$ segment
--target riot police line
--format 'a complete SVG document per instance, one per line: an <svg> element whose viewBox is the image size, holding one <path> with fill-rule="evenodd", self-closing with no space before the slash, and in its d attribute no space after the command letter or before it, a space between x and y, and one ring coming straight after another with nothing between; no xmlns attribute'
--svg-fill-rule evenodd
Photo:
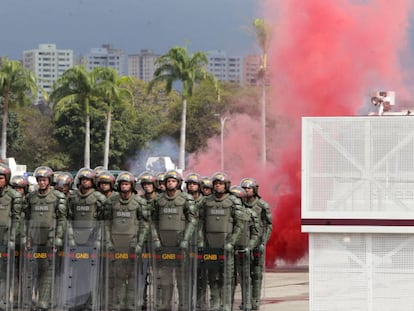
<svg viewBox="0 0 414 311"><path fill-rule="evenodd" d="M203 177L196 173L187 174L185 181L179 172L172 170L157 174L145 171L137 177L125 170L116 176L102 167L80 169L74 178L69 172L55 172L47 166L39 166L34 173L37 183L36 188L29 192L29 182L24 176L13 176L6 165L0 164L0 231L2 238L0 249L0 310L181 310L218 310L229 311L234 309L259 310L262 289L265 245L270 235L272 223L268 204L259 197L257 181L253 178L245 178L235 187L226 173L218 172L209 177ZM233 302L237 285L241 288L242 299L238 305Z"/></svg>

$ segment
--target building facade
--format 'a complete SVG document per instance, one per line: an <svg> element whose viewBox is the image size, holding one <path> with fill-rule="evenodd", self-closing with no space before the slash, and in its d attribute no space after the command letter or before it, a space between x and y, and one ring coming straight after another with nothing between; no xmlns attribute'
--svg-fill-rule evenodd
<svg viewBox="0 0 414 311"><path fill-rule="evenodd" d="M152 81L154 73L156 69L156 61L160 55L154 53L151 49L143 49L137 54L128 55L128 75L147 82Z"/></svg>
<svg viewBox="0 0 414 311"><path fill-rule="evenodd" d="M123 50L115 48L110 44L104 44L99 48L94 48L90 49L90 52L86 55L87 63L87 68L90 72L94 67L107 67L115 69L117 71L118 75L122 76L126 74L125 65L125 53Z"/></svg>
<svg viewBox="0 0 414 311"><path fill-rule="evenodd" d="M23 51L23 66L34 73L37 78L37 83L39 90L37 95L36 104L38 104L44 101L44 92L50 94L54 83L65 71L73 66L73 50L67 49L57 49L56 44L39 44L37 49Z"/></svg>
<svg viewBox="0 0 414 311"><path fill-rule="evenodd" d="M243 72L242 67L242 58L235 56L227 56L226 52L219 50L207 52L207 57L208 61L207 70L216 77L219 81L225 81L240 84L242 83Z"/></svg>

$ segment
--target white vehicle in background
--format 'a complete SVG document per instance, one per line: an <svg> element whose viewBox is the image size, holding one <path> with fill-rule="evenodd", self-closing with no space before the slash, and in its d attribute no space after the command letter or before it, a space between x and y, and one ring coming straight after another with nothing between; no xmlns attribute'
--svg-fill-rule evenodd
<svg viewBox="0 0 414 311"><path fill-rule="evenodd" d="M22 176L26 174L27 172L27 166L25 165L20 165L16 163L15 159L11 157L12 158L5 158L7 159L3 162L10 168L11 172L11 177L19 175Z"/></svg>
<svg viewBox="0 0 414 311"><path fill-rule="evenodd" d="M148 156L145 166L146 170L156 173L161 172L165 172L169 170L177 170L177 167L170 157L166 156L153 156L149 157Z"/></svg>

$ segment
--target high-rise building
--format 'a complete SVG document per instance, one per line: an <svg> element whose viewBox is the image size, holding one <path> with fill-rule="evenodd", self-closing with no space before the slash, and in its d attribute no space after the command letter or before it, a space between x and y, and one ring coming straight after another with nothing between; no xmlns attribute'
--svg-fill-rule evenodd
<svg viewBox="0 0 414 311"><path fill-rule="evenodd" d="M55 44L39 44L37 49L23 51L23 66L34 73L37 78L37 83L39 90L37 95L36 104L40 103L44 101L44 91L50 94L54 83L65 71L73 66L73 50L65 49L66 50L57 49Z"/></svg>
<svg viewBox="0 0 414 311"><path fill-rule="evenodd" d="M260 84L259 75L259 73L261 65L261 56L256 54L249 54L251 55L246 55L243 60L243 85L247 85L256 86ZM266 85L270 85L270 78L269 71L267 70L265 78L265 83Z"/></svg>
<svg viewBox="0 0 414 311"><path fill-rule="evenodd" d="M92 48L87 55L87 68L89 71L96 67L107 67L115 69L120 76L125 75L125 53L123 50L114 48L112 44L104 44L99 48Z"/></svg>
<svg viewBox="0 0 414 311"><path fill-rule="evenodd" d="M232 56L228 56L224 51L218 50L207 52L208 63L207 70L217 78L218 80L241 84L242 80L242 61L241 57Z"/></svg>
<svg viewBox="0 0 414 311"><path fill-rule="evenodd" d="M139 54L128 55L128 75L147 82L152 81L154 73L156 69L156 65L155 63L159 55L155 54L152 50L148 49L142 49Z"/></svg>

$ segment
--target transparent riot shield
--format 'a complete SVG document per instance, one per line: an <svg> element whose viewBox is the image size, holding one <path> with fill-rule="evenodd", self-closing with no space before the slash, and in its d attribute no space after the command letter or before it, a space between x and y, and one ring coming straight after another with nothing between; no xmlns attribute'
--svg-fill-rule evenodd
<svg viewBox="0 0 414 311"><path fill-rule="evenodd" d="M25 223L25 244L21 246L22 263L20 280L21 284L21 295L19 301L19 309L42 309L55 310L57 306L56 299L56 284L57 254L58 250L55 244L55 233L56 223L54 220L47 228L44 222L29 221Z"/></svg>
<svg viewBox="0 0 414 311"><path fill-rule="evenodd" d="M223 277L222 302L222 311L231 311L233 302L234 284L234 251L224 251L224 270Z"/></svg>
<svg viewBox="0 0 414 311"><path fill-rule="evenodd" d="M239 309L245 311L249 311L252 309L251 302L251 277L250 273L251 259L251 251L247 248L240 248L235 250L235 277L234 292L239 284L240 290L240 294L241 298L239 306ZM233 297L235 296L233 293Z"/></svg>
<svg viewBox="0 0 414 311"><path fill-rule="evenodd" d="M253 249L251 259L252 259L251 268L251 278L252 288L251 292L252 300L251 298L252 304L252 308L259 309L261 302L262 295L263 279L265 264L265 246L262 244L257 247Z"/></svg>
<svg viewBox="0 0 414 311"><path fill-rule="evenodd" d="M142 260L146 255L145 253L140 256L136 255L134 248L129 247L129 241L126 239L125 243L117 243L117 241L113 241L114 246L104 251L105 265L104 274L105 278L104 307L105 310L141 310L146 298L145 294L148 259ZM123 240L122 236L118 235L119 241Z"/></svg>
<svg viewBox="0 0 414 311"><path fill-rule="evenodd" d="M59 307L63 310L101 310L101 282L103 282L102 270L103 266L101 252L101 247L103 244L103 224L98 221L72 221L67 223L63 254L58 263L57 278L60 282L58 287L60 292L58 302Z"/></svg>
<svg viewBox="0 0 414 311"><path fill-rule="evenodd" d="M0 270L0 308L4 310L10 310L13 308L14 300L14 285L15 253L14 254L15 247L15 236L13 236L11 228L12 224L11 221L5 226L0 227Z"/></svg>
<svg viewBox="0 0 414 311"><path fill-rule="evenodd" d="M208 282L208 271L211 261L215 262L217 265L217 260L218 259L214 260L208 250L203 248L199 248L197 255L196 280L197 280L196 287L196 311L209 311L209 303Z"/></svg>
<svg viewBox="0 0 414 311"><path fill-rule="evenodd" d="M226 311L231 310L234 284L234 252L226 252L221 248L205 248L203 256L204 263L203 263L207 270L208 280L210 292L209 303L210 303L209 310L222 310Z"/></svg>
<svg viewBox="0 0 414 311"><path fill-rule="evenodd" d="M151 309L159 311L169 310L176 311L186 311L195 310L196 302L195 296L196 290L196 283L197 251L195 246L192 242L188 249L183 250L178 247L164 246L160 248L153 249L151 264L151 268L153 273L153 280L152 284L154 300L153 298Z"/></svg>

